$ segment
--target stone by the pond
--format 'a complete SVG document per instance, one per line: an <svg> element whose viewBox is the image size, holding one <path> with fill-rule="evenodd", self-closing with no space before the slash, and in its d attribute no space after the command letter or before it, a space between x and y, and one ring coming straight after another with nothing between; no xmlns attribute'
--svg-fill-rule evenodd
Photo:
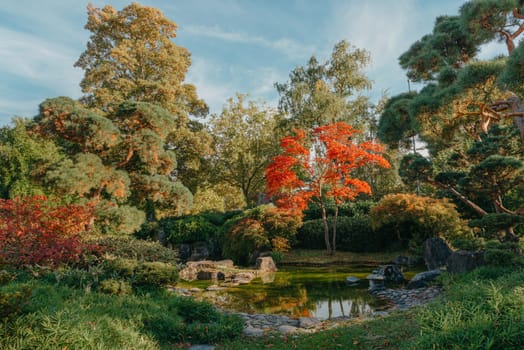
<svg viewBox="0 0 524 350"><path fill-rule="evenodd" d="M436 237L427 239L423 244L423 257L426 264L428 270L432 270L445 267L448 259L452 253L452 251L448 244L441 238Z"/></svg>
<svg viewBox="0 0 524 350"><path fill-rule="evenodd" d="M350 284L357 284L361 281L360 280L358 277L353 276L349 276L347 277L346 278L346 282Z"/></svg>
<svg viewBox="0 0 524 350"><path fill-rule="evenodd" d="M407 286L408 289L414 289L419 288L428 287L430 281L432 281L438 276L442 274L442 270L438 269L434 269L434 270L427 271L416 274L409 282Z"/></svg>
<svg viewBox="0 0 524 350"><path fill-rule="evenodd" d="M264 335L264 331L262 329L249 326L244 328L243 333L244 336L256 337L260 337Z"/></svg>
<svg viewBox="0 0 524 350"><path fill-rule="evenodd" d="M256 264L255 269L260 271L261 272L265 273L266 272L276 272L277 270L276 263L275 265L274 261L271 256L266 256L264 257L258 257L256 260Z"/></svg>
<svg viewBox="0 0 524 350"><path fill-rule="evenodd" d="M405 281L405 279L402 272L398 266L396 265L383 265L373 272L375 274L384 276L384 282L401 283Z"/></svg>
<svg viewBox="0 0 524 350"><path fill-rule="evenodd" d="M214 350L215 348L214 346L210 345L193 345L187 350Z"/></svg>
<svg viewBox="0 0 524 350"><path fill-rule="evenodd" d="M374 317L385 317L389 315L390 314L386 311L375 311L371 313L371 316Z"/></svg>
<svg viewBox="0 0 524 350"><path fill-rule="evenodd" d="M298 328L294 326L286 325L282 325L277 328L278 331L283 334L289 334L296 333L298 330Z"/></svg>
<svg viewBox="0 0 524 350"><path fill-rule="evenodd" d="M320 324L320 320L316 318L306 317L300 317L298 321L299 321L299 326L300 328L309 329L314 328Z"/></svg>
<svg viewBox="0 0 524 350"><path fill-rule="evenodd" d="M415 289L386 289L370 292L374 295L380 298L384 299L390 303L389 310L403 310L429 302L440 294L440 287L436 286L431 286L431 287Z"/></svg>
<svg viewBox="0 0 524 350"><path fill-rule="evenodd" d="M447 271L451 273L462 273L471 271L485 264L483 257L483 252L466 251L462 250L459 250L452 253L449 257L447 261Z"/></svg>
<svg viewBox="0 0 524 350"><path fill-rule="evenodd" d="M384 282L385 278L383 275L375 274L371 274L366 277L366 278L369 282L369 286L368 290L371 292L377 291L381 290L385 288Z"/></svg>

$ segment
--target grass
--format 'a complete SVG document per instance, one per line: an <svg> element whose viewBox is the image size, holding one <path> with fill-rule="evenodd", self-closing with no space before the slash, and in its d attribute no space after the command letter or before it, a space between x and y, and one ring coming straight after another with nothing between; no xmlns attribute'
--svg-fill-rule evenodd
<svg viewBox="0 0 524 350"><path fill-rule="evenodd" d="M37 279L21 278L5 287L1 291L11 291L26 287L33 289L30 301L22 310L20 315L0 322L0 349L10 350L27 349L120 349L166 349L181 348L189 341L209 343L240 336L243 326L242 321L239 317L220 314L210 304L196 302L189 298L178 297L162 289L154 287L136 290L130 295L109 295L96 291L94 287L82 284L72 285L70 281L63 280L58 281L48 274Z"/></svg>
<svg viewBox="0 0 524 350"><path fill-rule="evenodd" d="M331 255L324 250L300 249L295 249L288 252L282 253L282 258L281 265L297 265L310 266L333 265L337 264L370 265L374 266L391 262L397 255L406 255L406 252L398 252L362 253L344 252L338 251Z"/></svg>

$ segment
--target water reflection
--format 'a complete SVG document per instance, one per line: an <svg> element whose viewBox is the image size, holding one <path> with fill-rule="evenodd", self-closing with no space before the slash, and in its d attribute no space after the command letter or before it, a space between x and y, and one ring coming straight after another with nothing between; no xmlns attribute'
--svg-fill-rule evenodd
<svg viewBox="0 0 524 350"><path fill-rule="evenodd" d="M365 315L384 306L381 302L367 293L367 282L364 277L369 273L369 268L358 269L338 268L285 268L274 274L255 280L251 284L228 289L221 297L223 306L237 311L252 313L260 313L283 314L294 317L316 317L322 319L330 319L338 317L356 317ZM351 288L345 281L345 277L350 275L355 276L365 281Z"/></svg>

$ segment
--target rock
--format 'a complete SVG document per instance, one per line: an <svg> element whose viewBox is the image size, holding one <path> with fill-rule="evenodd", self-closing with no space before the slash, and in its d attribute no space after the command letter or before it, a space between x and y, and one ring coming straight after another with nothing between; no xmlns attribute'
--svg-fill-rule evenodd
<svg viewBox="0 0 524 350"><path fill-rule="evenodd" d="M191 255L192 249L191 244L180 244L178 248L179 253L178 254L181 260L182 259L184 261L188 259Z"/></svg>
<svg viewBox="0 0 524 350"><path fill-rule="evenodd" d="M481 266L485 264L483 257L483 252L476 252L470 251L458 250L451 254L447 261L447 268L448 272L453 273L461 273L470 271Z"/></svg>
<svg viewBox="0 0 524 350"><path fill-rule="evenodd" d="M378 291L382 290L385 288L384 281L385 277L382 275L375 274L371 274L366 277L367 278L369 282L369 287L368 289L370 293L374 293Z"/></svg>
<svg viewBox="0 0 524 350"><path fill-rule="evenodd" d="M210 345L193 345L187 350L214 350L215 348L214 346Z"/></svg>
<svg viewBox="0 0 524 350"><path fill-rule="evenodd" d="M206 242L197 242L192 245L192 250L191 255L188 259L188 261L199 261L207 259L210 255L210 253L208 248Z"/></svg>
<svg viewBox="0 0 524 350"><path fill-rule="evenodd" d="M231 270L234 268L233 261L231 260L213 261L203 260L201 261L188 261L186 264L186 268L182 269L179 273L180 278L184 280L190 281L199 280L224 280L227 276L232 274L232 272L226 272L226 270Z"/></svg>
<svg viewBox="0 0 524 350"><path fill-rule="evenodd" d="M235 283L244 284L248 284L256 277L255 273L251 272L241 272L234 274L231 278L231 282Z"/></svg>
<svg viewBox="0 0 524 350"><path fill-rule="evenodd" d="M276 273L265 273L260 276L263 284L272 283L275 281Z"/></svg>
<svg viewBox="0 0 524 350"><path fill-rule="evenodd" d="M438 269L434 269L434 270L427 271L416 274L410 281L407 286L408 289L414 289L428 287L430 281L434 280L436 277L442 274L442 270Z"/></svg>
<svg viewBox="0 0 524 350"><path fill-rule="evenodd" d="M262 329L248 326L249 327L244 328L243 333L244 336L256 337L260 337L264 335L264 331Z"/></svg>
<svg viewBox="0 0 524 350"><path fill-rule="evenodd" d="M397 283L401 283L405 281L405 279L401 271L398 266L394 265L382 265L373 273L384 276L384 281L387 282Z"/></svg>
<svg viewBox="0 0 524 350"><path fill-rule="evenodd" d="M281 333L284 334L289 334L296 333L298 330L298 328L294 326L286 325L281 325L283 326L279 326L277 330Z"/></svg>
<svg viewBox="0 0 524 350"><path fill-rule="evenodd" d="M428 270L433 270L445 267L448 259L452 253L452 251L448 245L443 239L439 238L428 238L423 244L423 257L426 264Z"/></svg>
<svg viewBox="0 0 524 350"><path fill-rule="evenodd" d="M361 280L357 277L353 276L350 276L346 277L346 282L353 285L354 284L358 284L360 281Z"/></svg>
<svg viewBox="0 0 524 350"><path fill-rule="evenodd" d="M309 329L317 327L320 323L321 323L319 319L315 318L305 317L300 317L298 321L300 322L298 323L300 328Z"/></svg>
<svg viewBox="0 0 524 350"><path fill-rule="evenodd" d="M223 288L217 285L211 285L206 288L206 291L218 291L223 290Z"/></svg>
<svg viewBox="0 0 524 350"><path fill-rule="evenodd" d="M261 273L270 272L276 272L277 270L276 264L274 262L271 256L266 256L264 257L258 257L256 260L256 264L255 269L260 271Z"/></svg>
<svg viewBox="0 0 524 350"><path fill-rule="evenodd" d="M371 313L371 316L374 317L385 317L389 315L390 314L386 311L375 311Z"/></svg>

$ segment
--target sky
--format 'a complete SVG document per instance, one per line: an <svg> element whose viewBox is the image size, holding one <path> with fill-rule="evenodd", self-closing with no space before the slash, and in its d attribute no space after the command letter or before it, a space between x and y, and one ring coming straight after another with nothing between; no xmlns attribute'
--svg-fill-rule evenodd
<svg viewBox="0 0 524 350"><path fill-rule="evenodd" d="M373 80L373 88L367 93L375 103L382 95L393 96L408 89L404 71L398 66L398 57L422 36L431 32L437 15L456 15L464 0L188 0L140 0L140 4L157 8L178 25L176 44L187 48L192 53L192 64L185 81L196 85L198 94L210 107L210 113L219 113L228 99L238 93L249 93L252 99L276 107L279 98L273 84L286 82L290 73L295 67L305 65L312 55L322 62L328 59L335 44L342 40L370 52L372 63L365 70L368 77ZM13 116L34 117L38 110L38 105L47 98L66 96L77 99L83 95L79 86L84 71L73 66L89 40L90 32L84 29L87 19L86 5L90 2L96 7L110 5L119 10L132 2L113 0L100 1L68 0L0 0L0 126L9 124ZM488 58L501 51L502 44L491 44L482 50L481 55Z"/></svg>

